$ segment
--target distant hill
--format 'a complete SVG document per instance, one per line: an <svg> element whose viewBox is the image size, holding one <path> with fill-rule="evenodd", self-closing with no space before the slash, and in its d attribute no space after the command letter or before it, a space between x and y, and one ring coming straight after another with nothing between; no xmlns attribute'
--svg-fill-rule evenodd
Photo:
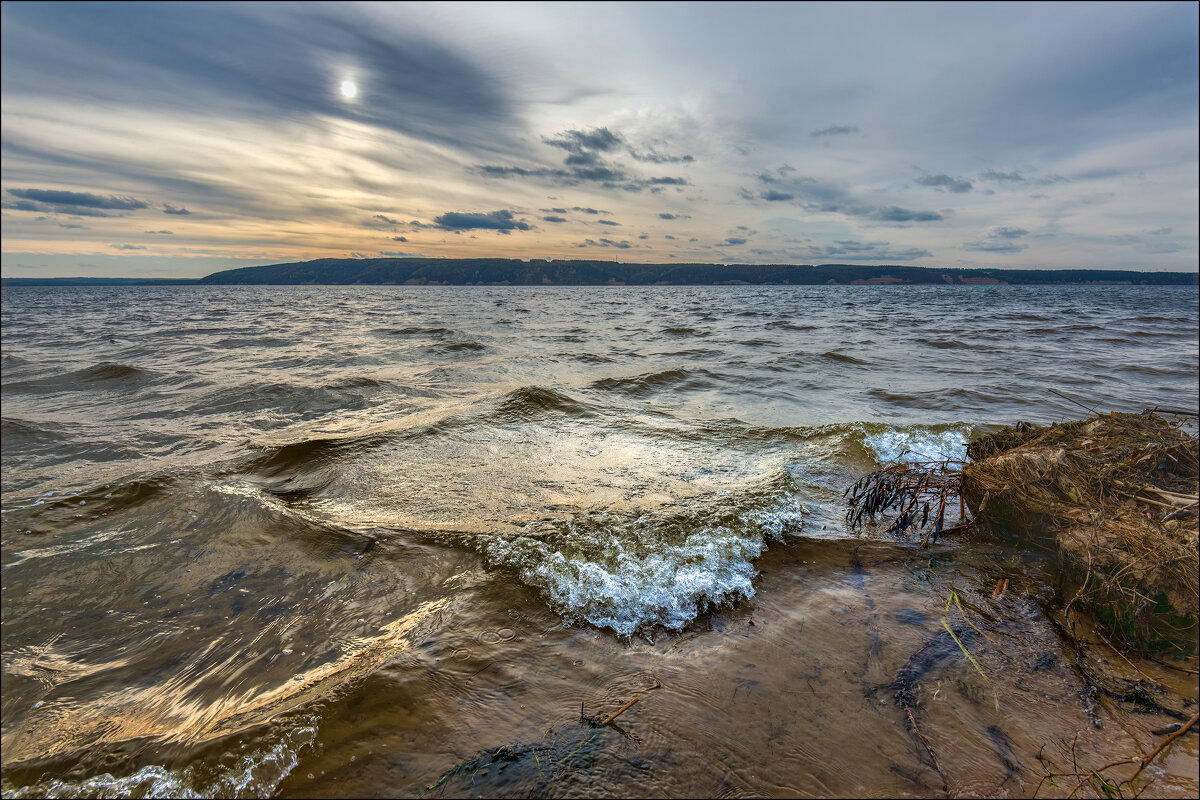
<svg viewBox="0 0 1200 800"><path fill-rule="evenodd" d="M4 286L57 285L293 285L304 284L331 285L382 284L415 285L710 285L733 284L765 285L948 284L1018 284L1027 285L1080 284L1198 285L1197 273L1119 271L1079 269L1042 270L935 268L894 265L869 266L838 264L809 265L671 264L624 263L608 261L564 260L389 258L367 259L325 259L222 270L197 280L68 278L3 278Z"/></svg>
<svg viewBox="0 0 1200 800"><path fill-rule="evenodd" d="M818 265L656 264L571 260L385 258L369 259L328 259L233 269L215 273L199 280L205 284L293 284L590 285L649 285L780 284L805 285L830 284L960 284L983 283L1026 284L1121 284L1196 285L1196 273L1148 272L1095 270L1035 270L932 268L905 266Z"/></svg>

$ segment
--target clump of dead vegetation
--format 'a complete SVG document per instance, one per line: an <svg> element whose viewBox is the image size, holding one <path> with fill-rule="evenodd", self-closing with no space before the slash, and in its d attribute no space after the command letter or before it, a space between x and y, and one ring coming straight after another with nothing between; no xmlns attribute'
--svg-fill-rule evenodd
<svg viewBox="0 0 1200 800"><path fill-rule="evenodd" d="M1022 423L979 438L968 446L969 461L897 465L864 477L848 491L848 521L854 529L881 512L897 514L888 531L895 534L924 529L923 544L949 533L977 525L1012 534L1029 543L1058 553L1068 608L1088 610L1119 646L1132 651L1195 651L1200 600L1200 559L1198 555L1197 436L1159 413L1115 413L1041 427ZM965 502L972 522L945 528L947 509Z"/></svg>

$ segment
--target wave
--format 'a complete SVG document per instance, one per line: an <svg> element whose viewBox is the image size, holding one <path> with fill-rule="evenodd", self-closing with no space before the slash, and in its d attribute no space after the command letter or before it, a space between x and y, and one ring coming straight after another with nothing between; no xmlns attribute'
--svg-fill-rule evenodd
<svg viewBox="0 0 1200 800"><path fill-rule="evenodd" d="M301 754L315 745L317 731L316 718L312 717L285 731L273 742L260 742L234 759L232 764L212 765L203 761L180 768L171 768L161 765L148 765L120 778L108 772L77 780L48 779L14 789L5 785L4 798L199 798L214 797L247 798L272 796L278 786L298 765Z"/></svg>
<svg viewBox="0 0 1200 800"><path fill-rule="evenodd" d="M869 365L869 362L844 354L831 351L819 354L824 358L843 363L857 365Z"/></svg>
<svg viewBox="0 0 1200 800"><path fill-rule="evenodd" d="M671 369L632 377L620 378L606 378L591 382L587 388L638 397L667 389L683 391L712 387L720 381L720 377L704 369Z"/></svg>
<svg viewBox="0 0 1200 800"><path fill-rule="evenodd" d="M456 332L451 329L443 327L431 327L410 326L399 328L377 328L374 332L385 335L394 336L419 336L441 338L456 335Z"/></svg>
<svg viewBox="0 0 1200 800"><path fill-rule="evenodd" d="M132 388L152 381L158 376L155 372L120 363L105 362L93 366L43 378L3 384L3 392L48 393L67 391L86 391L98 388L108 390L123 388Z"/></svg>
<svg viewBox="0 0 1200 800"><path fill-rule="evenodd" d="M780 539L799 531L805 509L793 496L794 486L790 475L784 470L763 486L699 495L667 503L651 510L604 507L587 510L564 521L534 521L515 534L457 535L454 542L481 553L492 566L515 570L523 582L540 590L549 606L568 622L582 622L612 630L624 639L660 627L679 631L691 622L709 605L733 602L754 596L755 561L766 549L770 539Z"/></svg>
<svg viewBox="0 0 1200 800"><path fill-rule="evenodd" d="M495 415L506 420L527 420L539 418L549 415L561 415L571 417L589 417L594 415L593 410L587 405L562 392L539 386L526 386L513 391L502 398L495 411Z"/></svg>

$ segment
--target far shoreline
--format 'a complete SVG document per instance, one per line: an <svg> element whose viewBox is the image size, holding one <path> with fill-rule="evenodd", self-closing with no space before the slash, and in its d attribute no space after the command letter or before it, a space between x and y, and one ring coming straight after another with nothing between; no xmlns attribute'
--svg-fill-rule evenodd
<svg viewBox="0 0 1200 800"><path fill-rule="evenodd" d="M729 264L709 263L663 264L568 260L479 258L466 259L380 258L372 259L323 259L222 270L200 278L37 277L3 277L0 282L3 287L56 286L318 285L481 286L838 286L1093 285L1200 286L1200 274L1193 272L1081 269L1022 269L918 267L902 265L859 265Z"/></svg>

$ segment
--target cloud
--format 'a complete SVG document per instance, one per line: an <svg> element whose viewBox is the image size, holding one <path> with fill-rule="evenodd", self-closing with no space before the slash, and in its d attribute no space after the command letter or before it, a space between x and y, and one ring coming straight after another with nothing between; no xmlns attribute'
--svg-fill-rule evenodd
<svg viewBox="0 0 1200 800"><path fill-rule="evenodd" d="M509 210L500 210L486 213L460 212L449 212L436 217L433 221L444 230L460 231L477 229L494 230L503 233L507 233L515 230L524 231L531 230L532 226L525 222L515 219L513 212Z"/></svg>
<svg viewBox="0 0 1200 800"><path fill-rule="evenodd" d="M420 256L423 254L404 251L388 251L380 250L379 255L386 257L409 257ZM360 254L355 254L355 257L367 257Z"/></svg>
<svg viewBox="0 0 1200 800"><path fill-rule="evenodd" d="M1017 253L1027 248L1027 245L1010 242L998 241L994 241L971 242L964 242L963 248L970 251L997 253Z"/></svg>
<svg viewBox="0 0 1200 800"><path fill-rule="evenodd" d="M963 178L957 178L944 174L936 174L934 175L923 175L915 179L915 182L921 185L940 188L943 188L953 193L964 193L973 190L973 184L970 180Z"/></svg>
<svg viewBox="0 0 1200 800"><path fill-rule="evenodd" d="M933 256L930 251L919 248L896 249L891 247L889 242L884 241L835 240L831 245L808 247L809 255L813 259L834 258L849 261L904 261Z"/></svg>
<svg viewBox="0 0 1200 800"><path fill-rule="evenodd" d="M389 225L396 225L400 224L398 220L390 218L385 215L381 214L377 214L372 217L372 219Z"/></svg>
<svg viewBox="0 0 1200 800"><path fill-rule="evenodd" d="M143 234L158 235L173 235L173 231L169 230L146 230Z"/></svg>
<svg viewBox="0 0 1200 800"><path fill-rule="evenodd" d="M989 235L990 238L1017 239L1030 233L1025 229L1016 227L1009 227L1005 226L994 229Z"/></svg>
<svg viewBox="0 0 1200 800"><path fill-rule="evenodd" d="M163 211L162 213L170 215L190 215L192 212L186 208L181 206L176 206L170 203L163 203Z"/></svg>
<svg viewBox="0 0 1200 800"><path fill-rule="evenodd" d="M856 126L838 125L834 124L827 128L819 130L814 130L809 135L813 137L820 137L838 135L845 135L861 133L860 129Z"/></svg>
<svg viewBox="0 0 1200 800"><path fill-rule="evenodd" d="M609 212L586 207L575 206L572 210L582 213L593 215L608 214Z"/></svg>
<svg viewBox="0 0 1200 800"><path fill-rule="evenodd" d="M407 237L403 236L395 236L390 238L391 240L403 243L407 243L408 241Z"/></svg>
<svg viewBox="0 0 1200 800"><path fill-rule="evenodd" d="M59 227L67 229L89 229L85 225L73 223L58 223Z"/></svg>
<svg viewBox="0 0 1200 800"><path fill-rule="evenodd" d="M552 223L564 223L568 221L566 218L560 216L552 215L547 216L543 216L541 219L544 221Z"/></svg>
<svg viewBox="0 0 1200 800"><path fill-rule="evenodd" d="M638 161L650 163L691 163L695 160L692 155L674 156L662 154L652 151L645 153L640 153L631 148L628 151L631 157Z"/></svg>
<svg viewBox="0 0 1200 800"><path fill-rule="evenodd" d="M781 202L793 200L796 195L772 189L767 191L761 192L759 196L764 200L771 202Z"/></svg>
<svg viewBox="0 0 1200 800"><path fill-rule="evenodd" d="M57 206L115 210L134 210L148 207L148 203L131 197L103 196L95 194L60 190L25 189L8 189L9 193L25 200Z"/></svg>
<svg viewBox="0 0 1200 800"><path fill-rule="evenodd" d="M620 223L610 220L601 219L596 221L598 225L599 224L610 226L620 226Z"/></svg>
<svg viewBox="0 0 1200 800"><path fill-rule="evenodd" d="M884 222L918 222L942 220L943 216L939 213L931 211L917 211L895 206L860 209L845 209L845 213L857 216L861 216Z"/></svg>
<svg viewBox="0 0 1200 800"><path fill-rule="evenodd" d="M605 152L617 149L624 145L623 139L619 135L612 133L606 126L589 131L573 130L564 131L553 137L544 137L543 142L549 145L561 148L573 154L588 152Z"/></svg>
<svg viewBox="0 0 1200 800"><path fill-rule="evenodd" d="M502 178L535 178L560 186L573 186L583 183L597 183L605 187L635 192L647 189L657 194L666 186L686 186L691 184L686 178L678 176L659 176L643 178L628 172L624 166L605 157L622 150L627 150L636 156L621 136L606 127L589 130L567 130L553 136L541 138L544 144L566 151L563 167L525 166L488 164L476 165L475 170L489 177ZM690 161L692 157L654 156L635 160L664 161Z"/></svg>
<svg viewBox="0 0 1200 800"><path fill-rule="evenodd" d="M576 245L576 247L611 247L621 249L629 249L633 247L632 243L626 240L616 241L606 238L595 240L588 238L582 243Z"/></svg>
<svg viewBox="0 0 1200 800"><path fill-rule="evenodd" d="M16 8L4 7L5 86L54 86L60 99L94 102L97 86L109 101L145 111L178 109L181 97L196 116L257 117L264 121L342 119L389 129L431 141L458 144L495 143L497 132L511 128L514 110L495 74L433 38L401 26L381 24L380 15L364 10L303 5L266 8L250 5L146 4L121 14L108 7L82 5L66 13L53 4ZM352 64L360 94L350 103L336 90L347 64ZM55 56L47 59L45 47L55 45Z"/></svg>
<svg viewBox="0 0 1200 800"><path fill-rule="evenodd" d="M743 237L728 237L722 242L715 245L718 247L725 247L741 245L745 244L748 240Z"/></svg>
<svg viewBox="0 0 1200 800"><path fill-rule="evenodd" d="M110 244L109 246L114 249L121 250L143 250L147 249L145 246L129 244Z"/></svg>
<svg viewBox="0 0 1200 800"><path fill-rule="evenodd" d="M980 179L996 182L1022 183L1026 182L1026 178L1017 171L1003 172L993 169L989 169L980 173Z"/></svg>

